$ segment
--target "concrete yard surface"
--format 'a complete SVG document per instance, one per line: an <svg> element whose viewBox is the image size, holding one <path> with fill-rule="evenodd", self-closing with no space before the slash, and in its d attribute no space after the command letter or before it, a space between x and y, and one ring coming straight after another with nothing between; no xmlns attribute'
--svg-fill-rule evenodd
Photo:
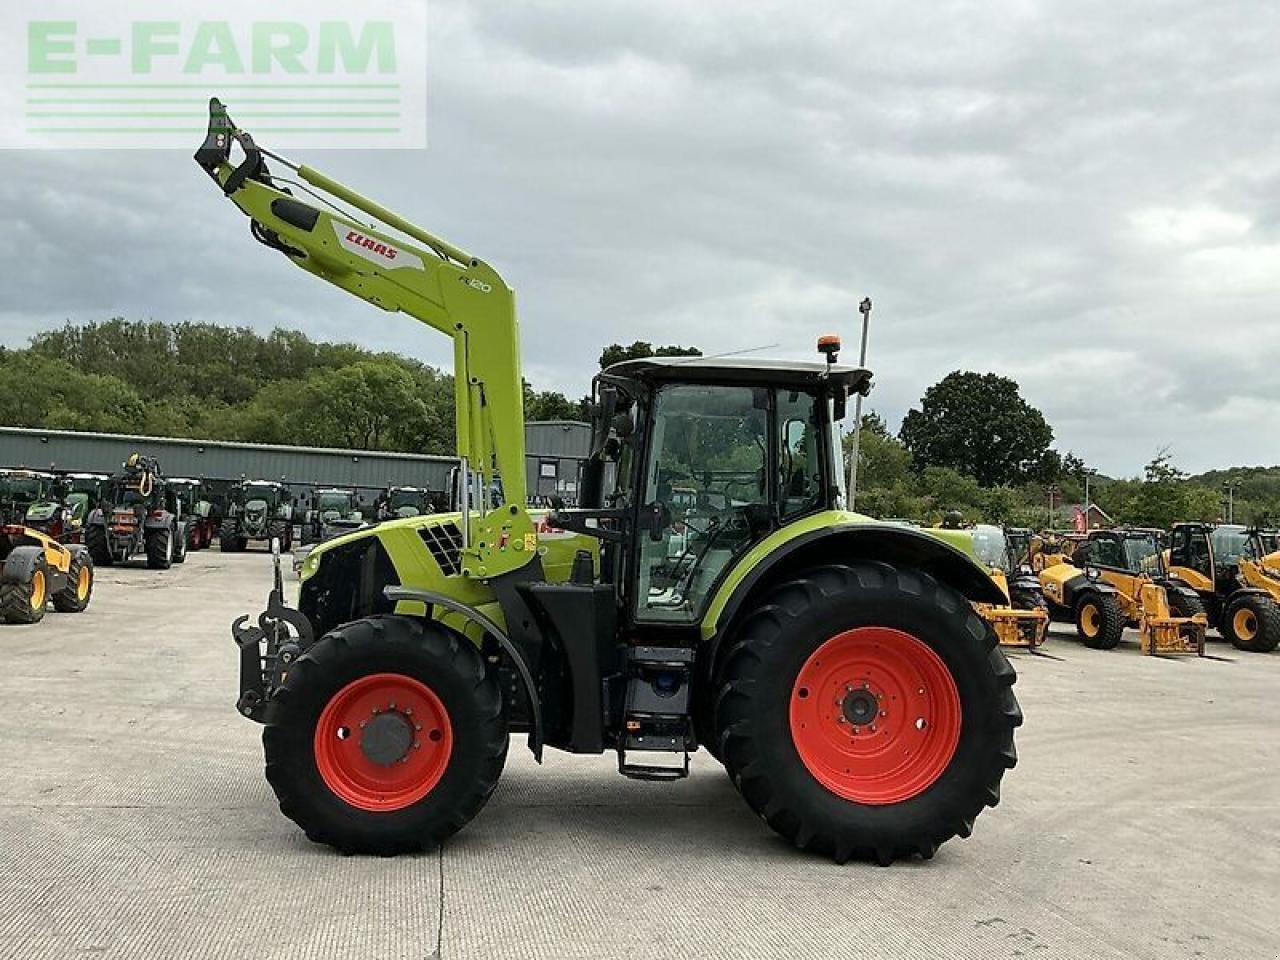
<svg viewBox="0 0 1280 960"><path fill-rule="evenodd" d="M1062 626L1039 655L1013 654L1026 721L1018 736L1019 766L1005 777L1002 804L980 817L972 839L947 843L931 862L840 866L793 851L748 811L718 764L700 752L688 780L673 784L634 783L615 774L613 757L574 757L550 751L540 768L517 736L501 784L484 812L438 853L398 859L346 857L310 843L280 814L263 776L259 728L235 714L237 662L228 627L235 615L260 611L269 585L270 558L260 553L222 556L215 549L165 573L136 568L100 570L94 602L84 615L50 613L34 627L0 626L0 958L432 958L782 958L815 957L1274 958L1280 955L1280 654L1246 654L1214 641L1207 660L1141 657L1134 634L1112 653L1084 650Z"/></svg>

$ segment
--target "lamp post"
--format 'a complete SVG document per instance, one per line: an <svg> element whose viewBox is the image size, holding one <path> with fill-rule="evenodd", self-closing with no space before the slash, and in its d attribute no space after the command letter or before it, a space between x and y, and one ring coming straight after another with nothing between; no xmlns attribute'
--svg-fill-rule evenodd
<svg viewBox="0 0 1280 960"><path fill-rule="evenodd" d="M1227 522L1234 525L1234 492L1240 485L1239 480L1233 480L1224 481L1223 486L1227 494Z"/></svg>
<svg viewBox="0 0 1280 960"><path fill-rule="evenodd" d="M1051 484L1047 487L1048 501L1048 529L1053 529L1055 517L1055 498L1061 489L1055 484Z"/></svg>
<svg viewBox="0 0 1280 960"><path fill-rule="evenodd" d="M858 392L855 401L853 446L848 475L848 504L851 511L855 507L860 446L862 393ZM865 369L869 320L872 304L870 298L863 298L858 309L862 316L861 344L859 358L859 366Z"/></svg>
<svg viewBox="0 0 1280 960"><path fill-rule="evenodd" d="M1097 474L1096 470L1087 468L1083 471L1084 487L1084 519L1085 533L1089 532L1090 526L1090 511L1091 507L1090 498L1090 478Z"/></svg>

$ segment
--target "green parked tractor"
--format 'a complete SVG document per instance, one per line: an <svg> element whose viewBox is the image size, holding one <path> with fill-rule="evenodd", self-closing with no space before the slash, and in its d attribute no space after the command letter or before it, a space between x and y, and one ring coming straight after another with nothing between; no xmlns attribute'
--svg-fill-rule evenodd
<svg viewBox="0 0 1280 960"><path fill-rule="evenodd" d="M837 363L838 342L824 337L817 362L665 357L623 362L594 378L594 449L583 473L578 508L545 513L527 509L521 370L513 292L491 266L306 166L297 167L258 147L214 99L207 138L195 159L251 222L253 236L303 269L387 311L406 313L453 339L461 510L382 522L320 544L302 562L299 608L286 607L280 568L264 614L232 625L240 656L239 712L265 724L266 773L284 812L313 839L347 852L390 854L433 847L468 823L484 806L500 778L512 732L526 733L531 752L613 753L623 776L668 782L688 775L690 752L703 747L723 764L747 805L793 845L837 860L927 857L999 801L1001 777L1015 764L1014 730L1021 722L1012 669L973 604L1005 602L985 570L961 549L921 531L881 524L846 510L838 426L849 396L869 391L870 372ZM268 158L303 182L385 226L300 199L267 171ZM469 491L495 489L494 476L504 478L496 504Z"/></svg>

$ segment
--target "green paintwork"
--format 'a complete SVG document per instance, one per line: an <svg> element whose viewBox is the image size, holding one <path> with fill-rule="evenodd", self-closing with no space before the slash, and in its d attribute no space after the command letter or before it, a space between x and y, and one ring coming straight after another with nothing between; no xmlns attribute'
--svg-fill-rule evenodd
<svg viewBox="0 0 1280 960"><path fill-rule="evenodd" d="M701 636L705 640L713 636L720 627L719 621L734 591L758 565L791 540L811 532L837 526L845 526L853 524L880 525L878 521L861 514L840 510L830 510L804 517L776 531L758 543L739 559L719 586L708 608L700 629ZM938 528L924 528L920 530L946 542L973 559L974 555L971 531L962 530L946 530Z"/></svg>
<svg viewBox="0 0 1280 960"><path fill-rule="evenodd" d="M370 528L362 528L324 542L309 552L302 564L300 576L303 581L315 574L324 553L337 547L373 536L381 540L403 586L440 593L478 610L505 627L505 618L492 590L484 579L462 575L448 576L441 570L419 535L422 528L460 522L459 513L442 513L387 521ZM569 578L576 553L580 550L590 551L598 568L599 542L596 538L564 531L542 529L534 533L537 551L547 582L564 582ZM454 613L436 610L438 620L478 641L482 638L474 624ZM407 615L424 616L426 612L421 601L400 601L395 612ZM527 557L522 538L497 549L499 554L508 550ZM539 510L528 513L533 524L541 524L549 511Z"/></svg>
<svg viewBox="0 0 1280 960"><path fill-rule="evenodd" d="M249 178L229 197L244 213L302 255L287 258L301 268L386 311L403 312L453 339L457 452L483 480L480 488L487 490L495 473L501 476L506 499L500 508L470 517L470 544L463 561L468 574L477 578L509 572L528 562L532 552L497 548L500 541L521 541L534 532L526 507L523 393L514 294L493 268L309 167L301 166L296 176L421 243L415 244L371 228L319 206L305 204L316 217L310 230L277 216L272 204L296 205L302 202L264 183ZM225 184L235 168L225 161L213 172L218 184ZM216 120L226 116L219 104L210 109Z"/></svg>

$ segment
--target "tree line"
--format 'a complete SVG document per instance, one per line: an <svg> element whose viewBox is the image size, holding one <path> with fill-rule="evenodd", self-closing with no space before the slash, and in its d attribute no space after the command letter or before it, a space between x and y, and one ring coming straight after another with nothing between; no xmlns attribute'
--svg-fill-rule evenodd
<svg viewBox="0 0 1280 960"><path fill-rule="evenodd" d="M345 448L447 454L453 451L453 377L448 373L399 354L367 350L352 344L316 342L297 331L278 329L264 335L247 328L188 322L173 324L117 318L39 333L24 350L0 350L0 423L17 426ZM1119 479L1096 475L1078 455L1053 448L1054 432L1041 412L1025 401L1015 380L992 374L956 370L929 388L895 434L876 412L864 416L856 508L871 515L937 523L945 512L958 509L969 520L1041 527L1070 519L1049 514L1049 489L1059 504L1083 503L1085 475L1090 475L1091 499L1120 523L1165 526L1178 519L1223 519L1224 482L1234 484L1235 518L1242 522L1273 523L1280 518L1280 467L1237 468L1187 477L1164 451L1157 454L1139 476ZM589 400L524 384L528 420L585 420ZM637 342L604 346L599 366L641 357L699 355L697 347Z"/></svg>

